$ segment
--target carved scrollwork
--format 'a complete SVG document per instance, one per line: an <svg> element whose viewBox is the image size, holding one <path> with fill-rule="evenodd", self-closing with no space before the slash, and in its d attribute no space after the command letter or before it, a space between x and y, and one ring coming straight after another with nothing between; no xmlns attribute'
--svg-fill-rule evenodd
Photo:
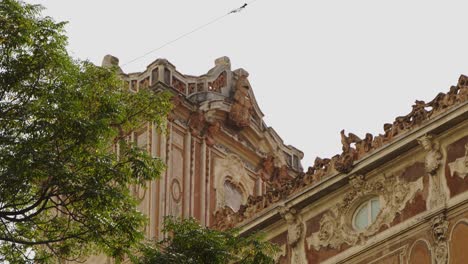
<svg viewBox="0 0 468 264"><path fill-rule="evenodd" d="M372 181L366 181L363 176L356 176L350 180L351 189L345 195L342 200L323 215L320 221L320 227L318 232L314 233L306 239L309 246L318 250L323 247L340 248L343 244L347 244L351 246L364 242L366 238L378 232L382 226L388 226L394 219L397 213L403 210L407 202L413 199L416 193L423 189L423 182L421 178L415 182L408 183L401 180L394 176L382 176ZM362 202L371 197L379 196L382 205L382 209L377 216L376 220L366 230L357 230L352 227L352 217L356 209Z"/></svg>

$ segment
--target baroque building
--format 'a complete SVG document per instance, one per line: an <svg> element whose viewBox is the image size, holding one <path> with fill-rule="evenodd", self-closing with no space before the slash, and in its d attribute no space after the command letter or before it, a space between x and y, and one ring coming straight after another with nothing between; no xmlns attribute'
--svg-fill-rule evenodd
<svg viewBox="0 0 468 264"><path fill-rule="evenodd" d="M468 263L468 176L468 77L462 75L456 86L452 86L447 93L440 93L430 102L416 101L410 113L384 125L382 135L367 134L362 137L341 130L342 153L329 158L318 158L305 172L301 166L302 152L293 146L286 145L273 129L265 124L248 79L249 73L242 69L232 70L227 56L215 60L215 66L204 75L192 76L182 74L167 60L159 59L150 64L144 72L121 74L132 92L144 89L172 91L175 107L168 120L167 133L161 133L151 124L146 124L130 138L153 155L163 159L168 167L161 179L148 184L146 189L134 188L133 193L141 199L140 209L151 219L145 231L149 238L161 238L161 224L164 216L194 217L208 227L221 229L239 227L244 235L261 230L266 233L268 239L279 245L281 250L276 257L279 263ZM102 66L118 65L118 59L106 55ZM94 258L91 263L111 263L103 258Z"/></svg>

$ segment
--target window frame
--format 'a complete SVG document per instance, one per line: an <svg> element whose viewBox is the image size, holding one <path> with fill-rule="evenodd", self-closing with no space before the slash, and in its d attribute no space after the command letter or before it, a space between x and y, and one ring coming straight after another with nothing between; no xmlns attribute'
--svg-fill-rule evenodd
<svg viewBox="0 0 468 264"><path fill-rule="evenodd" d="M354 211L353 215L352 216L352 226L356 231L361 232L366 230L373 225L376 221L380 212L381 212L381 201L380 197L376 196L374 196L361 203ZM356 221L358 214L361 210L361 209L365 207L367 207L367 225L361 228L357 226ZM372 204L373 200L378 202L378 209L376 213L375 219L372 219Z"/></svg>

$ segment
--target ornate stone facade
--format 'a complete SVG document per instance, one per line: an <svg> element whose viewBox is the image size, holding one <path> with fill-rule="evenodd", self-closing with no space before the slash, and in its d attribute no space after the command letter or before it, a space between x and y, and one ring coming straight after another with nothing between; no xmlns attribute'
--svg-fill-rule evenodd
<svg viewBox="0 0 468 264"><path fill-rule="evenodd" d="M464 263L464 247L468 241L463 234L468 233L468 77L462 75L456 86L452 86L447 93L440 93L429 103L417 99L407 115L396 117L392 122L384 124L382 133L375 136L369 133L361 136L341 131L342 152L328 158L317 157L304 173L300 164L303 154L296 148L286 145L271 128L266 127L248 79L250 75L242 69L232 71L229 59L224 57L215 60L215 66L204 75L190 76L179 73L174 66L164 59L159 59L149 65L144 73L121 74L133 92L141 88L172 92L175 107L169 118L166 133L161 133L151 124L143 125L147 141L139 141L140 133L131 138L167 163L168 167L161 180L149 183L146 191L133 190L143 200L139 208L149 216L148 237L159 238L163 215L197 218L204 225L217 229L241 228L242 234L262 230L267 234L267 238L279 245L280 251L276 256L279 263ZM118 60L107 56L106 65L118 66Z"/></svg>
<svg viewBox="0 0 468 264"><path fill-rule="evenodd" d="M451 88L447 94L440 93L430 104L417 100L408 115L397 117L393 123L384 125L384 133L375 137L368 133L362 139L354 134L341 131L342 153L329 158L317 158L314 164L304 174L300 174L288 182L270 190L264 195L247 204L246 211L251 207L255 213L245 216L240 211L227 216L238 223L233 225L248 233L260 229L270 235L270 240L280 245L282 250L278 258L278 263L298 263L297 256L307 263L465 263L468 258L466 247L468 230L468 120L467 77L461 75L458 85ZM263 171L272 171L271 160L265 159ZM290 212L289 220L284 223L279 219L285 218L286 212ZM286 232L287 240L279 239Z"/></svg>

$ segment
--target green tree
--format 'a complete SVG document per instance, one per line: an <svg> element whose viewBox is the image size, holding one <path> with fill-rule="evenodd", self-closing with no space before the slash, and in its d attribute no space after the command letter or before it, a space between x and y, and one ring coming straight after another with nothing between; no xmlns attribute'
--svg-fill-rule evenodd
<svg viewBox="0 0 468 264"><path fill-rule="evenodd" d="M163 162L150 156L125 140L128 134L146 122L153 122L162 129L171 106L169 95L164 93L157 94L148 90L133 94L127 90L115 70L104 69L85 61L78 61L71 58L66 51L67 38L64 34L64 23L55 23L52 18L41 16L42 7L28 4L14 0L1 0L0 5L0 262L19 263L40 263L51 262L56 263L61 259L73 259L89 254L101 252L118 258L130 253L143 240L142 227L145 223L145 217L136 210L137 200L132 197L128 187L133 184L142 185L147 181L157 178L164 168ZM119 157L111 150L114 144L119 144Z"/></svg>
<svg viewBox="0 0 468 264"><path fill-rule="evenodd" d="M246 237L240 236L235 230L223 231L214 230L203 227L194 219L187 219L181 220L170 217L165 219L163 232L167 238L151 245L142 251L143 255L136 263L141 264L156 264L160 263L171 264L203 264L207 263L214 264L234 263L241 264L273 264L274 260L272 256L276 253L278 249L276 245L266 241L262 241L261 237L254 235Z"/></svg>

